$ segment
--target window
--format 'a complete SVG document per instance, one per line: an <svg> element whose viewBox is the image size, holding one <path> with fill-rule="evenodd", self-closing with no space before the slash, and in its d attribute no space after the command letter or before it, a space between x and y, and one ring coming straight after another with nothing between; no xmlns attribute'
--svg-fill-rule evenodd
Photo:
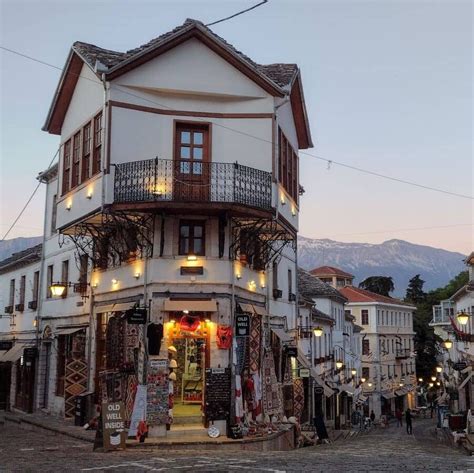
<svg viewBox="0 0 474 473"><path fill-rule="evenodd" d="M176 125L175 147L176 145L175 156L177 160L178 172L183 175L191 177L196 175L200 179L206 170L201 163L209 161L208 127L182 123Z"/></svg>
<svg viewBox="0 0 474 473"><path fill-rule="evenodd" d="M51 288L50 288L53 283L53 271L54 267L53 265L49 265L47 268L47 298L51 298L52 296Z"/></svg>
<svg viewBox="0 0 474 473"><path fill-rule="evenodd" d="M364 309L362 310L361 311L361 321L362 325L368 325L369 323L368 310Z"/></svg>
<svg viewBox="0 0 474 473"><path fill-rule="evenodd" d="M87 283L88 261L88 255L86 254L82 254L79 259L79 283L82 285L86 285Z"/></svg>
<svg viewBox="0 0 474 473"><path fill-rule="evenodd" d="M272 287L273 291L278 290L279 286L278 285L278 265L277 261L273 261L272 266Z"/></svg>
<svg viewBox="0 0 474 473"><path fill-rule="evenodd" d="M70 189L70 179L71 157L71 140L68 140L63 147L63 175L62 190L62 194L67 193Z"/></svg>
<svg viewBox="0 0 474 473"><path fill-rule="evenodd" d="M56 229L57 209L57 195L54 195L53 198L51 216L51 234L52 234L56 233Z"/></svg>
<svg viewBox="0 0 474 473"><path fill-rule="evenodd" d="M61 281L65 286L65 290L62 296L63 298L67 297L68 288L69 274L68 275L69 267L69 262L70 261L66 260L62 262Z"/></svg>
<svg viewBox="0 0 474 473"><path fill-rule="evenodd" d="M292 273L291 269L288 269L288 293L290 298L290 294L294 293L293 292L293 286Z"/></svg>
<svg viewBox="0 0 474 473"><path fill-rule="evenodd" d="M91 123L89 123L83 127L83 137L82 158L81 181L82 182L86 181L90 175L90 163L91 145L92 137L91 135L92 127Z"/></svg>
<svg viewBox="0 0 474 473"><path fill-rule="evenodd" d="M99 173L101 170L101 161L102 139L102 111L94 119L94 135L93 152L92 173L93 175Z"/></svg>
<svg viewBox="0 0 474 473"><path fill-rule="evenodd" d="M179 232L179 255L205 255L205 240L204 223L190 222L181 222Z"/></svg>
<svg viewBox="0 0 474 473"><path fill-rule="evenodd" d="M14 305L15 297L15 279L11 279L10 282L9 301L9 306L13 306Z"/></svg>
<svg viewBox="0 0 474 473"><path fill-rule="evenodd" d="M40 273L41 272L37 271L34 273L33 282L32 297L32 301L38 301L39 281L39 277Z"/></svg>
<svg viewBox="0 0 474 473"><path fill-rule="evenodd" d="M283 133L279 128L279 181L295 202L298 202L298 156Z"/></svg>
<svg viewBox="0 0 474 473"><path fill-rule="evenodd" d="M20 285L19 304L20 304L24 305L25 301L25 293L26 281L26 277L24 274L20 279Z"/></svg>
<svg viewBox="0 0 474 473"><path fill-rule="evenodd" d="M362 370L362 377L366 379L367 381L370 377L370 367L363 367Z"/></svg>
<svg viewBox="0 0 474 473"><path fill-rule="evenodd" d="M81 137L81 133L80 131L74 135L73 140L73 151L72 168L71 185L71 189L75 188L80 182L80 165Z"/></svg>
<svg viewBox="0 0 474 473"><path fill-rule="evenodd" d="M370 343L368 339L364 339L363 341L362 339L362 355L369 355L370 351Z"/></svg>

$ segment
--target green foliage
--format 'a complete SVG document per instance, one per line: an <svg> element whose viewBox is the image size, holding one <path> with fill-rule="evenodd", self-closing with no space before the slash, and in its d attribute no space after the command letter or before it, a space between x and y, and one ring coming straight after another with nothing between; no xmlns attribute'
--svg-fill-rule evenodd
<svg viewBox="0 0 474 473"><path fill-rule="evenodd" d="M406 301L417 304L422 302L426 299L426 295L423 290L423 286L425 281L421 279L419 273L417 275L410 279L407 289L405 299Z"/></svg>
<svg viewBox="0 0 474 473"><path fill-rule="evenodd" d="M390 297L390 292L394 291L394 285L392 277L376 276L372 276L367 278L359 284L359 288L360 288L385 296Z"/></svg>
<svg viewBox="0 0 474 473"><path fill-rule="evenodd" d="M412 301L417 308L414 314L415 348L417 355L416 363L417 365L417 375L425 378L429 376L434 372L436 364L436 356L439 351L438 346L441 341L434 333L434 329L428 325L432 319L432 306L439 304L441 300L444 300L449 298L469 281L468 271L464 271L451 280L445 287L430 291L425 296L421 301ZM418 275L410 280L411 283ZM408 298L408 288L407 290L407 300Z"/></svg>

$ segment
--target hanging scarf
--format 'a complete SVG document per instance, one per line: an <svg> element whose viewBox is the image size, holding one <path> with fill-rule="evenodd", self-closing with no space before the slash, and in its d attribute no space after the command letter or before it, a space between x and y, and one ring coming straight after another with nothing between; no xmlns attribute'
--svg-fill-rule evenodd
<svg viewBox="0 0 474 473"><path fill-rule="evenodd" d="M216 343L218 348L221 349L228 349L231 347L232 341L232 328L231 326L227 326L219 325L217 328L216 339Z"/></svg>

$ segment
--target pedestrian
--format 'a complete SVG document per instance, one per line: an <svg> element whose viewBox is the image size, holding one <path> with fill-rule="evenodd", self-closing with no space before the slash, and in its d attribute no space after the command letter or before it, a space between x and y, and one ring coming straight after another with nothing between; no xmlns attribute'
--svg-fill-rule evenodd
<svg viewBox="0 0 474 473"><path fill-rule="evenodd" d="M412 433L412 417L410 409L408 408L405 413L405 417L407 429L407 434L411 435Z"/></svg>
<svg viewBox="0 0 474 473"><path fill-rule="evenodd" d="M373 410L372 410L370 414L370 419L372 424L374 424L375 418L375 414Z"/></svg>
<svg viewBox="0 0 474 473"><path fill-rule="evenodd" d="M398 427L402 427L402 423L403 415L401 410L399 409L397 409L395 414L397 421L397 425Z"/></svg>

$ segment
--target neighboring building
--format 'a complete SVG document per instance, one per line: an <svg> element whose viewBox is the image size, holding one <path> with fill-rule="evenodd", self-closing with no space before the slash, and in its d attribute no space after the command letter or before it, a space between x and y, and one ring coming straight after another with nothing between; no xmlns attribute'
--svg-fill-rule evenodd
<svg viewBox="0 0 474 473"><path fill-rule="evenodd" d="M441 385L437 391L437 400L439 404L443 403L448 404L452 412L463 412L474 408L474 394L472 378L472 370L474 363L474 251L465 260L469 273L469 282L461 288L447 300L443 300L437 305L433 306L433 318L430 324L434 329L435 333L443 340L442 353L438 359L443 369L441 374L434 373L438 378ZM461 324L459 315L467 316L467 324ZM450 347L446 348L446 341Z"/></svg>
<svg viewBox="0 0 474 473"><path fill-rule="evenodd" d="M312 146L299 68L294 64L257 65L199 22L188 19L184 24L138 48L121 54L84 43L73 44L43 130L61 137L60 165L40 175L47 188L42 304L40 314L40 373L37 385L37 406L56 414L70 416L71 393L94 392L94 401L123 399L129 417L135 386L146 382L144 372L147 347L150 358L175 367L173 416L178 423L180 415L206 425L212 420L222 421L222 409L209 410L225 381L212 383L212 375L240 384L253 375L255 383L263 383L263 365L272 369L272 389L281 390L283 382L302 386L296 371L289 379L285 377L291 360L285 347L296 344L297 322L296 242L299 206L298 151ZM228 335L235 327L236 315L250 315L250 352L239 343L233 354ZM169 422L167 406L161 406L163 414L152 421L153 435L164 435ZM48 297L52 282L65 283L69 292L59 299ZM137 313L146 308L146 326L129 324L131 312ZM283 414L283 405L271 405L262 400L263 413ZM239 407L230 384L228 398ZM115 383L121 386L111 394L109 387ZM204 373L210 377L204 391Z"/></svg>
<svg viewBox="0 0 474 473"><path fill-rule="evenodd" d="M300 308L301 332L299 344L305 356L309 358L317 374L331 390L318 391L318 395L314 396L314 412L318 413L322 411L328 424L337 428L344 426L349 421L354 399L357 395L360 375L360 358L357 354L357 330L354 325L354 317L345 314L344 304L347 300L339 291L306 271L299 269L298 274L298 287L300 298ZM323 329L323 334L319 337L315 336L314 329L317 325ZM336 366L337 362L343 363L341 369ZM322 398L325 393L326 399Z"/></svg>
<svg viewBox="0 0 474 473"><path fill-rule="evenodd" d="M336 288L347 286L351 286L355 276L342 270L331 266L321 266L310 271L311 274L317 277L324 282L329 284Z"/></svg>
<svg viewBox="0 0 474 473"><path fill-rule="evenodd" d="M35 378L37 368L36 364L37 314L39 295L42 244L36 246L14 254L10 257L0 262L0 334L0 409L16 408L28 412L33 412Z"/></svg>
<svg viewBox="0 0 474 473"><path fill-rule="evenodd" d="M347 286L339 290L343 296L347 298L346 308L356 319L356 324L362 327L361 336L361 362L362 366L361 375L366 380L363 386L363 396L368 398L368 402L365 406L366 415L373 409L377 418L383 414L394 413L396 409L403 409L415 406L417 385L414 345L413 314L416 308L411 305L396 299L351 286Z"/></svg>

